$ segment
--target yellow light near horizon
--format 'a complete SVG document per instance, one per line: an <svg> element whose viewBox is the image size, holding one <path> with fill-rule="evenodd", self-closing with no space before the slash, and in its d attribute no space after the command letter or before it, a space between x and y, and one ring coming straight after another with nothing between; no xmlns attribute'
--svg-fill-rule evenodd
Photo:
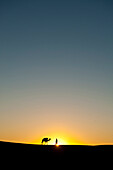
<svg viewBox="0 0 113 170"><path fill-rule="evenodd" d="M43 136L45 137L49 137L47 138L51 137L51 140L46 144L51 145L56 145L56 146L63 145L83 145L85 144L81 142L76 140L72 140L71 138L63 137L58 137L60 136L55 137L49 136L50 137L46 136ZM43 137L38 140L33 141L30 143L35 144L41 144L41 141ZM58 141L57 145L56 144L56 137Z"/></svg>
<svg viewBox="0 0 113 170"><path fill-rule="evenodd" d="M78 141L78 137L72 137L74 136L67 131L69 130L58 130L60 129L55 130L57 129L53 130L53 128L50 132L48 131L49 132L44 132L42 136L41 134L39 138L36 137L36 138L30 142L33 144L41 144L42 139L47 137L48 138L52 138L50 139L52 140L48 141L48 145L56 145L56 137L58 141L58 145L79 145L83 144L83 142L79 140ZM49 135L46 135L47 134Z"/></svg>
<svg viewBox="0 0 113 170"><path fill-rule="evenodd" d="M68 145L68 142L64 139L60 138L56 138L58 139L58 144L56 144L56 146L63 145ZM54 145L55 143L55 142L52 144ZM56 141L55 140L55 139L52 140Z"/></svg>
<svg viewBox="0 0 113 170"><path fill-rule="evenodd" d="M49 140L47 144L50 145L54 145L59 146L60 145L69 145L68 141L66 139L65 140L63 136L62 138L58 136L57 135L58 144L57 145L56 144L55 141L56 143L56 138L51 136L50 135L51 139L50 142ZM32 141L31 144L41 144L41 141L43 137L38 140ZM50 137L46 136L44 137L48 137L48 138ZM45 144L45 143L44 142L44 144Z"/></svg>

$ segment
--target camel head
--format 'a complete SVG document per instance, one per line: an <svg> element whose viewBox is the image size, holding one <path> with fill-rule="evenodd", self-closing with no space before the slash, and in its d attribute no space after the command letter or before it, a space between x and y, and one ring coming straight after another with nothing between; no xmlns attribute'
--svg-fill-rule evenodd
<svg viewBox="0 0 113 170"><path fill-rule="evenodd" d="M51 139L52 138L49 138L49 142Z"/></svg>

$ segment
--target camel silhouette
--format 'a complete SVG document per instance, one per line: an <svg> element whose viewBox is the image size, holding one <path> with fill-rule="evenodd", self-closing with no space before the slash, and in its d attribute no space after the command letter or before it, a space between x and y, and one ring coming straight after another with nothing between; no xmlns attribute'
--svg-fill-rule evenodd
<svg viewBox="0 0 113 170"><path fill-rule="evenodd" d="M43 144L44 141L46 145L47 142L47 145L49 140L50 142L51 138L43 138L41 143Z"/></svg>

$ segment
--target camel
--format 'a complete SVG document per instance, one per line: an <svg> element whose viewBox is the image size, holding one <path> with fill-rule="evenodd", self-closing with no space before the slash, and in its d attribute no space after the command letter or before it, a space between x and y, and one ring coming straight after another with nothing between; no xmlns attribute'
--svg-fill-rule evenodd
<svg viewBox="0 0 113 170"><path fill-rule="evenodd" d="M47 145L49 140L50 142L51 138L43 138L41 143L43 144L44 141L46 145L47 142Z"/></svg>

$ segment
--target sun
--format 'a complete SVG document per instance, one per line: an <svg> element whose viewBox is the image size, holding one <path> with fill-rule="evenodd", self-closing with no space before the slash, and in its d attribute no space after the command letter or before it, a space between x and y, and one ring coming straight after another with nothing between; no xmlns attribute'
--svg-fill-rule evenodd
<svg viewBox="0 0 113 170"><path fill-rule="evenodd" d="M59 147L59 144L56 144L56 147Z"/></svg>

